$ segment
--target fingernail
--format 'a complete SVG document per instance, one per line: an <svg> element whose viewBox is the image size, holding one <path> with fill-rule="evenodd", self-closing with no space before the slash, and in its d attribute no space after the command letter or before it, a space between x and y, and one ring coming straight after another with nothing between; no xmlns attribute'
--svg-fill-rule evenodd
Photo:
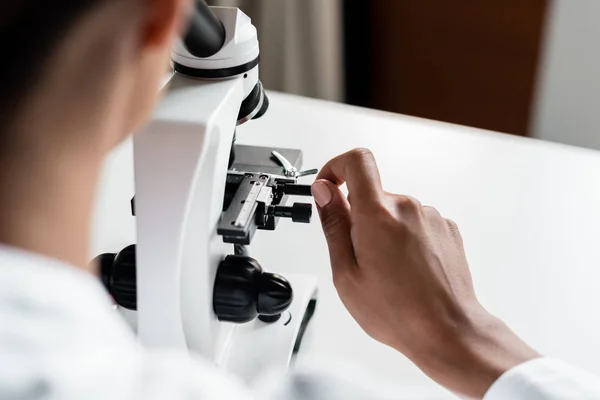
<svg viewBox="0 0 600 400"><path fill-rule="evenodd" d="M314 198L318 205L322 208L327 206L331 202L332 198L332 194L330 189L326 183L322 182L315 182L312 186L312 193Z"/></svg>

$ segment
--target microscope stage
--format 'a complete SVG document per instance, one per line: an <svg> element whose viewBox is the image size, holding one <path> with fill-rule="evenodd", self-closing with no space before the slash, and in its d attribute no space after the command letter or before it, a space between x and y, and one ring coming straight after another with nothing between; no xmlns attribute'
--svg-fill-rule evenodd
<svg viewBox="0 0 600 400"><path fill-rule="evenodd" d="M230 170L232 171L243 172L261 173L273 175L279 175L284 176L284 169L277 160L272 156L272 152L276 151L283 155L297 170L300 170L302 165L302 153L300 150L240 145L235 145L235 160Z"/></svg>

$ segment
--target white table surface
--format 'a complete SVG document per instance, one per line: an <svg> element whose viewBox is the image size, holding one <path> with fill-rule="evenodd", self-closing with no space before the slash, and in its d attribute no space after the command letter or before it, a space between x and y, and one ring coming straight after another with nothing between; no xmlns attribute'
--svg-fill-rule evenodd
<svg viewBox="0 0 600 400"><path fill-rule="evenodd" d="M354 147L369 147L377 158L386 190L411 195L439 209L442 214L456 221L461 229L478 296L488 309L503 319L519 334L543 354L559 358L600 375L600 245L600 153L581 149L408 117L275 93L270 93L271 108L264 118L238 128L238 143L303 149L305 167L320 167L331 158ZM250 254L258 259L265 269L278 272L289 271L313 274L320 278L320 301L303 350L303 357L323 356L357 363L381 377L403 388L398 398L444 399L454 397L431 382L400 354L373 341L364 334L343 308L332 285L326 246L319 223L316 217L312 224L305 225L282 221L276 232L257 232ZM133 218L128 216L128 200L133 192L130 145L126 144L112 156L105 173L95 224L93 254L116 250L134 241Z"/></svg>

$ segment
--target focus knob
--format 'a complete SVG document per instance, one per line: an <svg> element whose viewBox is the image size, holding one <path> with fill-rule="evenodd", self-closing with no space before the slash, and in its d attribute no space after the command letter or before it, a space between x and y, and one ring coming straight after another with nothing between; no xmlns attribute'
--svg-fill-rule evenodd
<svg viewBox="0 0 600 400"><path fill-rule="evenodd" d="M292 207L286 206L269 206L267 209L267 215L271 215L276 217L287 218L291 218L293 222L302 223L310 223L312 216L312 205L308 203L294 203Z"/></svg>
<svg viewBox="0 0 600 400"><path fill-rule="evenodd" d="M106 290L110 292L110 281L115 260L117 253L105 253L95 258L94 261L99 268L100 276L102 283L106 289Z"/></svg>
<svg viewBox="0 0 600 400"><path fill-rule="evenodd" d="M306 223L310 223L312 215L312 205L307 203L294 203L292 207L292 218L293 222Z"/></svg>
<svg viewBox="0 0 600 400"><path fill-rule="evenodd" d="M110 283L110 293L118 304L123 307L130 310L136 310L137 306L136 281L136 245L130 245L124 249L115 257L111 282Z"/></svg>
<svg viewBox="0 0 600 400"><path fill-rule="evenodd" d="M259 285L257 305L257 310L260 315L267 316L275 316L280 314L289 308L293 299L293 292L290 283L283 277L277 274L263 273L259 281Z"/></svg>
<svg viewBox="0 0 600 400"><path fill-rule="evenodd" d="M136 245L130 245L117 254L113 254L109 253L100 255L96 259L100 269L101 279L105 287L117 304L124 308L131 310L136 310L137 306L136 283Z"/></svg>
<svg viewBox="0 0 600 400"><path fill-rule="evenodd" d="M264 273L259 263L250 257L238 256L228 256L220 265L218 270L213 293L213 305L214 311L220 321L239 323L245 323L254 320L258 315L273 316L278 316L290 306L293 299L293 292L290 284L284 277L274 274Z"/></svg>

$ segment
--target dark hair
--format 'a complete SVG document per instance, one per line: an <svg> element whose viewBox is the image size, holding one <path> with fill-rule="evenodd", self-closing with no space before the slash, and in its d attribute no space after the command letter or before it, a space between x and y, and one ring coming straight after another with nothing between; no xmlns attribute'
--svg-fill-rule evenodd
<svg viewBox="0 0 600 400"><path fill-rule="evenodd" d="M29 92L34 88L40 77L47 61L69 28L87 11L106 0L0 0L0 53L2 60L0 64L0 138L3 137L20 105Z"/></svg>

